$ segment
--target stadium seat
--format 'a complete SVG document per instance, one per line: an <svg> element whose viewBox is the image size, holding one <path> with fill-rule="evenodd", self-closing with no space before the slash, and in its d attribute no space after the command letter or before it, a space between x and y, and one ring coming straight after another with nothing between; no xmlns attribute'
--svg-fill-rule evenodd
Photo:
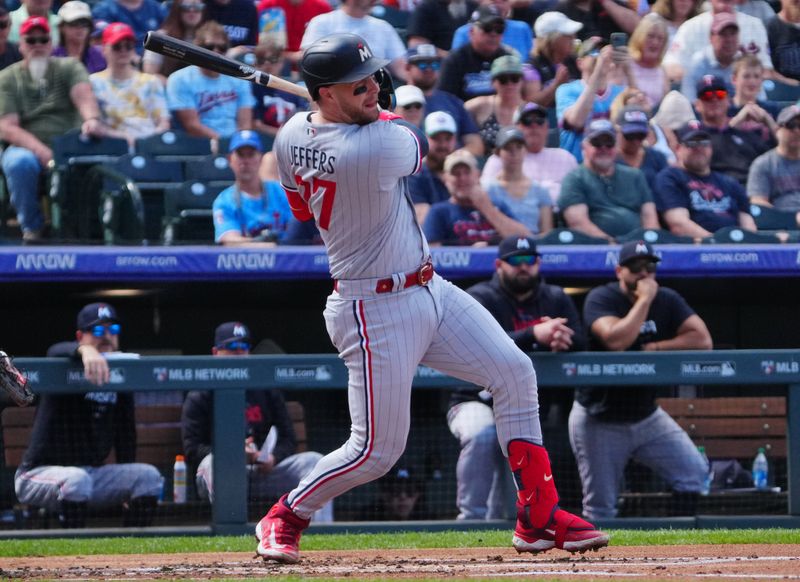
<svg viewBox="0 0 800 582"><path fill-rule="evenodd" d="M800 98L800 86L794 86L771 80L765 80L763 86L768 100L780 102L797 102Z"/></svg>
<svg viewBox="0 0 800 582"><path fill-rule="evenodd" d="M397 32L404 44L406 44L408 35L407 31L410 13L390 6L379 5L373 7L371 11L372 16L383 20L389 23Z"/></svg>
<svg viewBox="0 0 800 582"><path fill-rule="evenodd" d="M159 160L168 161L186 161L195 159L212 153L211 140L207 138L189 136L186 132L179 130L170 130L165 132L136 140L134 149L136 153L147 155Z"/></svg>
<svg viewBox="0 0 800 582"><path fill-rule="evenodd" d="M741 243L752 244L777 244L781 241L773 234L759 233L746 230L733 226L731 227L725 227L716 231L709 237L702 240L702 244L724 244L733 243L737 244Z"/></svg>
<svg viewBox="0 0 800 582"><path fill-rule="evenodd" d="M754 219L759 230L796 230L800 227L797 221L797 213L793 212L782 211L771 207L754 204L750 204L750 212Z"/></svg>
<svg viewBox="0 0 800 582"><path fill-rule="evenodd" d="M193 180L188 180L179 187L165 192L164 201L165 208L163 222L162 242L167 245L173 244L180 241L185 242L200 242L208 244L214 242L214 229L212 215L212 205L217 196L227 185L217 185L211 186L201 181Z"/></svg>
<svg viewBox="0 0 800 582"><path fill-rule="evenodd" d="M552 230L545 235L537 238L537 243L545 245L570 245L568 244L583 245L589 244L592 245L605 245L609 242L605 239L591 236L578 231L565 228L557 228Z"/></svg>
<svg viewBox="0 0 800 582"><path fill-rule="evenodd" d="M229 185L235 180L235 176L229 164L227 156L222 154L212 154L198 159L187 161L185 164L185 178L188 180L193 180L206 182L210 184L218 183L225 183Z"/></svg>
<svg viewBox="0 0 800 582"><path fill-rule="evenodd" d="M622 243L634 240L642 240L654 244L691 244L695 241L691 237L676 235L668 230L662 229L652 229L638 228L624 235L615 237L616 242Z"/></svg>

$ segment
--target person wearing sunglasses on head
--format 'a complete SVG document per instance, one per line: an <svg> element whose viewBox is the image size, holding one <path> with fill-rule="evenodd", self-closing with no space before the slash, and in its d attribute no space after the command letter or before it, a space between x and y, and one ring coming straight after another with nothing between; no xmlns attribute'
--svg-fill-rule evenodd
<svg viewBox="0 0 800 582"><path fill-rule="evenodd" d="M693 515L709 469L708 463L681 427L655 403L656 389L645 386L608 387L587 387L577 389L568 424L570 440L581 478L583 493L583 516L594 519L611 518L617 516L617 499L623 483L625 467L630 459L649 467L667 482L673 493L669 509L671 515ZM582 317L590 335L591 350L612 352L634 351L709 350L714 347L706 324L678 293L656 283L656 273L661 257L650 244L642 240L626 242L620 249L615 281L593 288L585 298Z"/></svg>
<svg viewBox="0 0 800 582"><path fill-rule="evenodd" d="M136 462L136 434L133 392L104 391L102 387L115 379L106 359L118 350L122 326L114 307L106 303L93 303L83 307L77 315L76 341L58 343L48 348L47 357L69 357L74 364L82 363L86 381L98 387L91 391L81 390L78 384L74 393L53 393L40 396L29 445L15 476L15 491L20 502L46 508L58 514L61 527L70 528L84 527L87 511L91 509L119 506L123 507L123 525L127 527L142 527L150 524L163 486L163 478L155 466ZM106 459L113 450L115 463L107 463Z"/></svg>
<svg viewBox="0 0 800 582"><path fill-rule="evenodd" d="M710 137L712 149L711 169L731 176L742 185L746 184L749 167L756 158L775 146L774 138L764 139L762 133L738 127L745 115L738 116L735 121L729 114L731 99L729 87L723 78L713 75L706 75L699 80L696 86L697 98L693 104L704 129Z"/></svg>
<svg viewBox="0 0 800 582"><path fill-rule="evenodd" d="M99 102L104 122L107 127L107 135L126 139L132 146L137 139L166 131L170 128L170 116L167 108L165 88L157 76L139 72L133 63L135 58L135 34L129 26L123 23L111 23L105 29L102 36L103 42L103 52L109 67L104 71L90 75L90 82Z"/></svg>
<svg viewBox="0 0 800 582"><path fill-rule="evenodd" d="M141 56L144 50L143 43L146 32L159 29L167 16L167 6L156 0L102 0L93 5L92 12L94 21L115 22L121 22L130 26L134 31L136 38L136 54Z"/></svg>
<svg viewBox="0 0 800 582"><path fill-rule="evenodd" d="M206 19L204 15L205 3L201 0L176 0L171 3L170 8L159 32L187 42L194 43L195 32ZM176 59L145 49L142 59L142 72L159 75L164 83L171 73L188 65Z"/></svg>
<svg viewBox="0 0 800 582"><path fill-rule="evenodd" d="M745 230L756 231L756 225L750 213L748 198L743 187L734 179L722 173L712 170L710 165L713 145L709 134L698 121L690 121L676 132L679 144L677 150L678 166L664 169L657 175L654 196L658 209L670 231L678 235L691 237L698 240L708 237L721 228L732 226L738 226Z"/></svg>
<svg viewBox="0 0 800 582"><path fill-rule="evenodd" d="M658 229L659 225L655 206L651 192L644 174L638 169L616 163L616 129L610 121L598 118L590 123L584 135L582 146L584 157L583 164L568 174L564 179L558 204L567 227L597 238L604 238L612 242L614 238L640 228Z"/></svg>
<svg viewBox="0 0 800 582"><path fill-rule="evenodd" d="M579 313L571 298L559 287L545 282L540 274L541 255L533 238L510 236L499 243L494 276L465 290L488 310L518 347L526 353L581 351L587 348L587 339ZM447 415L448 425L452 433L459 441L461 448L456 468L458 519L501 519L510 517L506 513L514 487L505 482L505 461L497 441L496 430L492 409L493 399L487 391L474 388L465 388L452 392ZM544 423L553 405L558 405L563 427L572 399L570 392L544 389L539 388L539 415Z"/></svg>
<svg viewBox="0 0 800 582"><path fill-rule="evenodd" d="M16 43L10 41L9 37L11 22L8 10L2 5L0 5L0 70L1 70L14 63L22 60L22 56Z"/></svg>
<svg viewBox="0 0 800 582"><path fill-rule="evenodd" d="M282 393L276 390L247 390L245 394L245 408L243 412L246 425L246 438L243 445L247 462L248 486L248 499L252 501L277 498L287 489L294 488L322 457L321 453L310 451L297 453L297 439ZM183 404L181 420L184 448L189 466L196 467L195 478L198 496L213 503L215 495L213 473L214 443L213 434L213 394L209 391L189 391ZM249 328L243 323L236 321L221 323L216 329L211 353L218 357L248 357L251 353L253 342ZM331 500L315 513L313 518L316 523L333 521L333 504ZM224 455L226 450L217 453Z"/></svg>
<svg viewBox="0 0 800 582"><path fill-rule="evenodd" d="M185 131L192 136L209 138L215 140L232 136L236 131L252 129L255 100L248 82L193 65L176 71L167 80L167 98L168 106ZM196 32L195 43L203 48L224 55L229 47L227 34L223 26L213 21L206 21Z"/></svg>
<svg viewBox="0 0 800 582"><path fill-rule="evenodd" d="M53 159L51 147L52 139L78 127L86 136L103 136L106 129L101 121L99 107L90 85L85 67L77 60L51 57L52 43L50 26L45 18L36 16L25 21L20 28L22 43L20 47L23 59L0 72L0 131L7 146L0 161L10 195L11 202L16 210L24 242L34 242L42 239L45 226L44 216L39 205L39 178Z"/></svg>

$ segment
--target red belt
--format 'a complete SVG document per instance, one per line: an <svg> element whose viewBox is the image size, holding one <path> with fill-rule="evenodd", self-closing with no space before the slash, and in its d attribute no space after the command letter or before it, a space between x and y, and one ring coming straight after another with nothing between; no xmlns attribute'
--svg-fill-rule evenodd
<svg viewBox="0 0 800 582"><path fill-rule="evenodd" d="M432 263L429 261L421 265L417 270L405 274L405 281L402 288L404 289L414 286L427 286L435 272ZM386 293L394 290L394 279L390 277L378 281L376 285L376 293Z"/></svg>

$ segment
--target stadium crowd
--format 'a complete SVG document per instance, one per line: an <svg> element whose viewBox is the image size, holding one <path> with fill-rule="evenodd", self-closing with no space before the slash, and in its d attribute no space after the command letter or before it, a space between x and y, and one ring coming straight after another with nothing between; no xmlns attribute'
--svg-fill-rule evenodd
<svg viewBox="0 0 800 582"><path fill-rule="evenodd" d="M651 227L695 242L731 225L756 231L749 202L791 214L800 229L800 2L796 0L656 0L452 0L259 0L184 0L160 3L156 0L21 0L7 0L0 8L0 127L4 210L25 242L61 242L49 230L49 210L40 200L53 162L53 139L75 129L90 139L123 138L133 153L141 139L170 130L209 140L211 151L238 156L228 143L238 134L260 158L259 180L249 180L249 191L236 186L239 214L274 206L280 193L270 144L281 125L293 114L313 106L300 98L179 62L143 48L146 31L157 30L298 82L301 50L325 34L346 30L363 36L377 57L387 58L397 94L395 113L424 128L434 143L422 174L409 183L422 228L440 244L492 245L508 234L543 236L562 226L602 241L624 240L629 231ZM240 216L234 237L219 229L231 220L215 220L217 243L318 244L315 228L289 220L266 224Z"/></svg>

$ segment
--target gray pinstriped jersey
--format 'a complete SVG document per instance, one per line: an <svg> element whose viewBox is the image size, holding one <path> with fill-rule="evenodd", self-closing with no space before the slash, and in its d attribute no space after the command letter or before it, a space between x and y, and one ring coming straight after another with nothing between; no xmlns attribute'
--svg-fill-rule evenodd
<svg viewBox="0 0 800 582"><path fill-rule="evenodd" d="M420 170L420 144L410 130L392 122L378 121L366 125L342 124L312 124L309 112L295 114L280 130L274 144L281 182L285 189L295 191L308 201L328 253L331 276L336 279L359 279L383 277L416 269L429 254L428 245L417 224L412 205L406 191L406 177Z"/></svg>

